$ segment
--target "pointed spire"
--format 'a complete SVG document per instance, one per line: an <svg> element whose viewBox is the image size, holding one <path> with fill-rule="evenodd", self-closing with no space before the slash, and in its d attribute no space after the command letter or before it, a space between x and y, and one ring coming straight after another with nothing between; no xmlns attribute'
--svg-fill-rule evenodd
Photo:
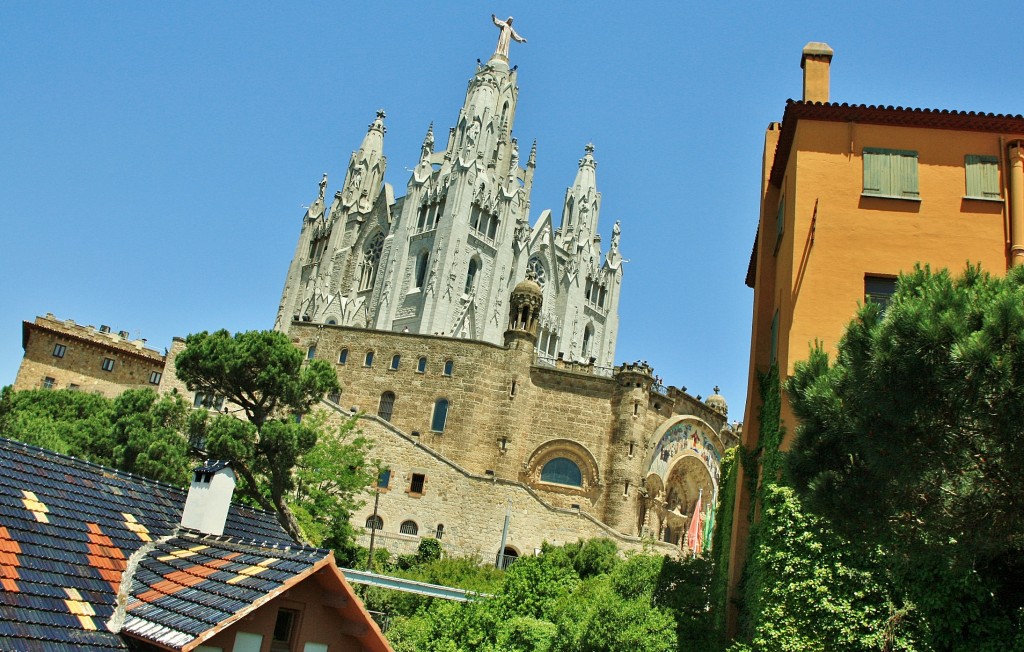
<svg viewBox="0 0 1024 652"><path fill-rule="evenodd" d="M530 167L536 167L536 162L537 142L534 138L532 145L527 164Z"/></svg>
<svg viewBox="0 0 1024 652"><path fill-rule="evenodd" d="M383 122L386 116L385 110L381 109L376 112L376 118L368 127L368 131L360 148L363 155L361 158L369 158L370 152L381 152L383 145L383 135L387 132Z"/></svg>
<svg viewBox="0 0 1024 652"><path fill-rule="evenodd" d="M427 160L433 153L434 145L433 122L431 122L428 128L428 130L423 142L421 150L421 161Z"/></svg>
<svg viewBox="0 0 1024 652"><path fill-rule="evenodd" d="M374 201L384 174L385 158L383 152L383 139L386 129L384 125L385 111L382 109L377 111L375 120L371 123L358 151L353 153L343 188L343 205L348 208L358 205L359 210L367 211Z"/></svg>

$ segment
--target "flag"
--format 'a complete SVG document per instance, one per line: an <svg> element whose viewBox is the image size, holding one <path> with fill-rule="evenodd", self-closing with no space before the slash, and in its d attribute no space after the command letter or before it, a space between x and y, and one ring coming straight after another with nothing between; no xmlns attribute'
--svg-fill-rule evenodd
<svg viewBox="0 0 1024 652"><path fill-rule="evenodd" d="M707 508L704 519L703 542L703 552L707 553L711 552L713 541L713 536L715 520L715 507L713 503L710 503Z"/></svg>
<svg viewBox="0 0 1024 652"><path fill-rule="evenodd" d="M692 551L695 556L701 551L703 543L702 518L702 489L693 511L693 515L689 526L686 541L688 549Z"/></svg>

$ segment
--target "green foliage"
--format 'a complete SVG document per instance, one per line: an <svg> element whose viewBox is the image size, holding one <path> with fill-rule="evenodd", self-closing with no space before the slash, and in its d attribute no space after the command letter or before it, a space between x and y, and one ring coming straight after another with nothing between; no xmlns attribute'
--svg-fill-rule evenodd
<svg viewBox="0 0 1024 652"><path fill-rule="evenodd" d="M813 349L808 360L797 365L786 389L801 423L788 465L794 485L807 507L824 516L848 538L886 547L890 551L883 568L899 581L901 591L917 605L934 644L951 649L1003 649L1020 634L1024 605L1024 402L1024 269L1016 268L1000 279L969 265L960 279L921 267L899 279L895 296L884 314L876 303L865 304L847 328L833 364L820 346Z"/></svg>
<svg viewBox="0 0 1024 652"><path fill-rule="evenodd" d="M203 441L210 456L230 458L243 481L239 486L243 495L263 508L277 513L280 524L297 540L306 541L309 536L321 544L338 546L346 557L354 553L354 533L346 521L357 504L356 496L372 479L366 470L367 442L361 438L345 443L353 424L348 422L330 442L317 446L323 423L315 418L295 422L291 413L301 415L327 393L340 388L332 366L324 360L307 360L285 335L275 331L252 331L231 335L224 330L189 335L175 362L178 377L192 390L226 397L244 411L251 425L226 422L229 417L220 415L208 423L199 419L191 422L193 438Z"/></svg>
<svg viewBox="0 0 1024 652"><path fill-rule="evenodd" d="M188 407L181 397L174 394L159 397L151 389L133 389L112 400L99 395L69 390L31 390L14 393L8 386L0 396L0 436L20 441L179 486L186 484L190 465L188 456L187 421Z"/></svg>
<svg viewBox="0 0 1024 652"><path fill-rule="evenodd" d="M187 336L185 349L179 353L175 361L177 375L191 390L224 396L242 408L250 421L261 431L266 421L280 411L304 412L327 393L339 389L336 375L330 364L322 360L307 361L285 334L275 331L249 331L232 335L223 329L213 333L203 332Z"/></svg>
<svg viewBox="0 0 1024 652"><path fill-rule="evenodd" d="M712 554L714 565L710 586L710 604L712 605L711 628L717 643L722 644L726 639L726 619L728 608L727 602L732 531L732 526L736 497L737 482L741 448L735 447L726 451L722 457L719 499L714 526Z"/></svg>
<svg viewBox="0 0 1024 652"><path fill-rule="evenodd" d="M676 561L651 555L632 555L623 560L609 540L594 540L555 547L545 544L539 556L520 558L503 573L491 569L490 585L480 592L493 594L495 598L464 604L391 597L388 605L394 614L389 637L396 650L474 650L538 652L708 650L699 630L707 621L710 563L701 559ZM470 588L456 576L468 570L464 560L446 569L442 566L452 560L443 560L422 566L436 570L413 579Z"/></svg>

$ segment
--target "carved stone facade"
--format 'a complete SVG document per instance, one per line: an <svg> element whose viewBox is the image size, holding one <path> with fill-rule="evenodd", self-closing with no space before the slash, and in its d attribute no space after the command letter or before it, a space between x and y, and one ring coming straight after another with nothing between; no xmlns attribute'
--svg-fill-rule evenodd
<svg viewBox="0 0 1024 652"><path fill-rule="evenodd" d="M531 227L529 214L536 159L535 143L522 166L512 129L518 99L517 70L498 54L478 66L444 146L436 151L433 124L428 130L404 196L396 199L384 179L384 115L381 111L352 157L344 183L328 209L324 202L326 178L305 217L275 323L310 357L335 363L343 392L327 401L335 421L360 413L360 427L374 442L373 455L390 468L374 517L373 500L355 515L355 526L380 524L379 543L412 551L419 536L438 536L449 549L490 558L499 552L503 523L509 513L508 552L531 553L545 541L559 543L606 535L629 549L649 543L677 553L702 489L707 500L716 493L721 454L735 442L720 395L705 403L682 390L657 384L651 367L641 362L613 367L623 266L620 222L615 222L607 252L597 231L601 205L593 146L587 145L564 199L559 224L546 209Z"/></svg>
<svg viewBox="0 0 1024 652"><path fill-rule="evenodd" d="M384 182L384 111L380 111L349 163L343 184L329 207L325 204L326 176L321 180L318 197L306 211L275 322L275 329L287 331L291 323L307 322L456 337L501 344L509 293L530 269L543 289L545 309L538 316L538 351L550 364L559 359L592 364L609 372L614 360L623 259L619 251L620 226L616 221L609 250L604 253L597 230L602 195L597 191L594 146L587 145L573 184L567 189L558 226L549 210L544 210L531 228L529 214L536 159L536 142L522 166L513 127L518 97L517 72L503 56L494 55L486 64L478 64L458 116L442 149L435 150L433 123L428 129L404 196L396 199L392 187Z"/></svg>

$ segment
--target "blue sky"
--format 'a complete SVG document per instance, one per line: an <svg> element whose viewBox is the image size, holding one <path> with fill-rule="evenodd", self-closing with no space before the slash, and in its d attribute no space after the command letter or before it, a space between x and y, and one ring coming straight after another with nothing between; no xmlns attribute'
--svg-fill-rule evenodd
<svg viewBox="0 0 1024 652"><path fill-rule="evenodd" d="M271 327L304 212L324 171L329 174L329 196L341 186L345 166L379 107L387 110L388 180L402 195L429 122L442 134L454 124L477 58L488 59L498 36L488 14L511 15L528 44L512 44L511 62L519 66L520 96L514 131L521 144L538 140L538 165L532 198L531 221L546 207L558 211L586 143L594 142L602 204L600 231L607 243L614 220L621 220L625 269L616 362L646 359L665 381L706 397L717 383L738 420L746 390L752 293L743 283L756 226L764 128L782 115L785 99L801 96L800 50L809 41L826 41L836 50L831 77L832 101L1016 114L1024 111L1019 88L1024 43L1005 28L1024 19L1021 3L948 4L932 3L730 3L550 3L126 3L84 2L0 3L0 385L13 382L21 357L21 322L48 312L86 324L108 324L163 349L175 335L223 327L234 331Z"/></svg>

